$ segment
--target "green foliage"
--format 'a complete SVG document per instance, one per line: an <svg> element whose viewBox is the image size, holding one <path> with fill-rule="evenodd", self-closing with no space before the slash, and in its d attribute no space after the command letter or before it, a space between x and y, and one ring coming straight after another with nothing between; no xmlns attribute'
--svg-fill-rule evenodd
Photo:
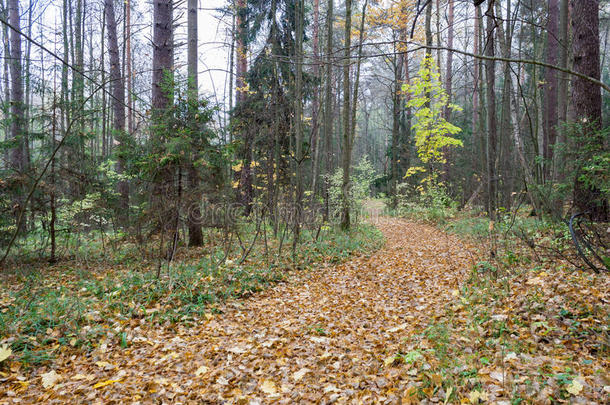
<svg viewBox="0 0 610 405"><path fill-rule="evenodd" d="M333 227L326 227L315 240L315 233L304 229L302 237L310 240L299 248L295 258L287 248L271 263L264 244L259 240L246 260L240 264L241 249L233 245L227 260L218 265L226 254L221 245L211 247L210 254L201 259L176 263L163 271L159 279L156 274L156 265L145 265L139 257L139 266L125 266L124 254L93 270L81 268L78 262L67 263L45 271L57 271L61 278L31 270L27 276L15 274L8 277L0 292L0 302L11 303L0 312L0 339L10 344L13 351L24 363L37 364L51 360L54 344L77 346L86 350L98 343L100 339L113 339L122 347L129 347L131 337L121 325L129 325L129 320L145 318L151 323L188 322L195 317L212 314L217 304L228 299L243 298L285 279L287 269L294 265L299 268L306 268L322 261L341 262L356 252L368 252L380 247L384 238L377 229L369 225L358 225L347 233ZM242 224L241 234L254 234L251 223ZM277 246L277 240L269 240L270 247ZM112 265L113 261L122 265ZM267 232L273 234L270 227Z"/></svg>
<svg viewBox="0 0 610 405"><path fill-rule="evenodd" d="M358 214L362 212L364 201L371 196L371 186L375 179L375 174L374 169L365 155L356 166L351 170L353 170L349 192L350 209L353 214L354 219L358 220ZM332 176L330 176L329 201L332 211L331 218L340 218L341 205L342 201L342 192L343 172L342 168L338 168Z"/></svg>
<svg viewBox="0 0 610 405"><path fill-rule="evenodd" d="M428 57L423 60L418 74L409 85L404 85L403 90L412 94L407 106L414 109L416 118L413 128L415 132L415 144L420 161L429 166L446 162L444 154L447 148L457 146L463 146L462 141L450 136L459 133L461 129L445 120L443 113L445 109L457 111L461 110L459 106L449 103L449 98L441 83L436 63L432 57ZM407 173L407 177L417 171L426 171L424 167L413 167ZM424 180L431 181L436 179L436 171Z"/></svg>
<svg viewBox="0 0 610 405"><path fill-rule="evenodd" d="M425 188L418 187L414 191L409 183L402 183L398 185L399 203L397 211L398 215L409 218L443 224L449 219L454 217L457 212L457 203L451 199L444 186L428 184Z"/></svg>

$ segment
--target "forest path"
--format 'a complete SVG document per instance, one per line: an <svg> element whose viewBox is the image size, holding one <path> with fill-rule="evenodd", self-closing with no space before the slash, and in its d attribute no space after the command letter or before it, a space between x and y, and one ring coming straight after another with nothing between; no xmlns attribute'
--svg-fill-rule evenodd
<svg viewBox="0 0 610 405"><path fill-rule="evenodd" d="M230 302L221 308L224 313L208 317L195 325L131 331L137 335L130 348L97 349L88 357L57 358L57 372L63 376L63 383L43 393L39 384L33 384L22 395L22 401L85 403L133 402L148 403L302 403L355 402L394 403L413 380L408 367L389 367L384 361L397 353L407 353L415 348L406 346L404 338L420 331L444 312L445 304L453 300L452 293L472 266L470 254L457 240L430 226L401 220L381 217L375 220L387 239L386 245L374 254L359 256L339 265L326 265L294 275L288 282L279 284L247 300Z"/></svg>

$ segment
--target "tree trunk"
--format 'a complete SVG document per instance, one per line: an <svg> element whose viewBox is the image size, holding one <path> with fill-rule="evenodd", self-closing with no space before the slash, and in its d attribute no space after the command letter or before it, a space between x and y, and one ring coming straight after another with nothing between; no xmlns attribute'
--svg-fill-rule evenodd
<svg viewBox="0 0 610 405"><path fill-rule="evenodd" d="M296 185L294 206L295 214L293 249L293 254L296 253L296 247L298 243L300 235L303 192L303 175L302 171L303 155L303 122L302 118L303 112L302 85L303 67L302 63L303 53L303 41L304 31L303 27L304 15L304 0L296 0L295 6L295 62L296 66L295 83L295 112L294 116L295 136L296 177Z"/></svg>
<svg viewBox="0 0 610 405"><path fill-rule="evenodd" d="M332 153L333 121L333 117L334 113L333 108L332 79L332 59L331 57L333 45L333 6L334 8L333 0L328 0L327 19L327 25L325 73L325 92L324 115L324 132L326 160L325 168L327 176L324 185L325 190L324 194L325 198L325 217L328 218L329 212L329 196L328 192L329 188L328 179L333 170Z"/></svg>
<svg viewBox="0 0 610 405"><path fill-rule="evenodd" d="M153 46L152 77L152 108L157 111L166 109L170 105L171 95L163 88L166 83L167 75L172 73L173 63L173 42L172 44L173 5L172 0L154 0Z"/></svg>
<svg viewBox="0 0 610 405"><path fill-rule="evenodd" d="M551 169L553 162L553 149L555 145L557 136L558 114L558 70L546 68L544 76L545 77L544 94L543 154L544 162L543 181L549 181L552 173ZM552 65L557 65L559 46L559 32L558 28L559 18L559 0L549 0L548 5L548 17L546 26L547 36L546 53L545 62Z"/></svg>
<svg viewBox="0 0 610 405"><path fill-rule="evenodd" d="M313 74L315 82L313 91L311 133L313 158L312 163L312 197L317 195L319 168L320 145L321 147L319 125L320 95L320 89L319 80L320 76L319 59L319 0L314 0L313 8L313 35L312 39L313 55Z"/></svg>
<svg viewBox="0 0 610 405"><path fill-rule="evenodd" d="M188 211L187 224L189 232L189 246L201 246L203 243L203 237L200 220L201 216L200 202L200 178L199 173L193 162L197 156L197 151L191 151L191 158L189 162L187 171L189 191L188 192L190 205L187 207ZM188 0L188 36L187 40L188 44L187 54L188 66L188 102L191 109L197 108L198 100L198 63L197 59L198 37L198 32L197 28L198 20L197 0ZM196 126L193 126L194 133L197 129Z"/></svg>
<svg viewBox="0 0 610 405"><path fill-rule="evenodd" d="M114 133L113 138L118 140L119 144L124 136L125 126L125 89L123 77L121 73L120 60L117 33L117 26L113 0L105 0L106 21L108 38L108 51L110 63L110 72L113 114L113 127ZM127 181L121 180L116 187L119 194L119 203L117 211L120 225L126 227L129 219L129 185ZM119 175L124 172L125 162L121 156L122 152L120 147L118 147L116 170Z"/></svg>
<svg viewBox="0 0 610 405"><path fill-rule="evenodd" d="M599 80L600 76L599 7L599 0L571 0L572 11L573 53L573 70L577 72ZM572 77L572 103L573 119L581 125L581 137L588 138L586 142L579 143L586 145L590 148L596 145L601 151L604 147L604 140L600 133L602 116L601 90L599 86L587 80L577 77ZM608 203L607 199L598 188L588 186L579 178L583 168L577 168L573 197L576 209L581 212L589 212L592 217L605 222L608 218ZM590 153L585 150L579 150L578 153L583 154ZM585 155L580 158L591 158Z"/></svg>
<svg viewBox="0 0 610 405"><path fill-rule="evenodd" d="M22 60L22 53L21 42L20 25L19 0L9 0L8 4L9 20L14 29L11 30L10 41L10 66L11 88L10 94L11 116L11 138L16 146L11 148L10 155L11 166L16 172L18 176L22 176L25 169L25 144L24 121L24 106ZM22 195L17 195L16 204L21 208Z"/></svg>
<svg viewBox="0 0 610 405"><path fill-rule="evenodd" d="M350 197L351 192L350 175L351 152L350 145L351 130L350 127L350 98L351 93L350 86L350 69L351 47L351 36L352 0L346 0L345 38L345 51L343 65L343 139L342 167L343 169L342 190L342 210L341 227L345 230L349 229L350 225Z"/></svg>
<svg viewBox="0 0 610 405"><path fill-rule="evenodd" d="M566 137L566 129L560 125L566 124L568 112L569 98L568 91L569 75L564 72L559 72L558 95L558 117L560 126L558 129L558 138L557 142L561 145L565 145L567 140ZM569 0L560 0L560 67L568 69L569 43ZM561 151L556 151L555 156L554 173L553 178L557 181L563 181L565 170L565 158Z"/></svg>
<svg viewBox="0 0 610 405"><path fill-rule="evenodd" d="M496 220L496 204L497 184L496 161L497 135L496 109L495 94L495 61L492 59L485 60L486 82L487 122L487 167L488 199L488 214L491 220ZM495 57L494 40L495 22L493 0L489 0L488 7L486 13L486 30L485 55L491 58Z"/></svg>
<svg viewBox="0 0 610 405"><path fill-rule="evenodd" d="M479 126L480 120L480 114L479 101L481 89L480 86L480 60L475 58L473 61L473 88L472 111L472 120L471 124L472 128L473 158L475 173L479 167L476 163L480 160L476 158L476 152L477 148L480 144L479 140L480 136L480 130ZM474 32L474 48L473 52L476 56L479 54L480 30L480 20L481 16L479 5L475 9Z"/></svg>
<svg viewBox="0 0 610 405"><path fill-rule="evenodd" d="M449 102L452 102L452 70L453 66L452 62L453 58L453 54L452 51L447 51L446 69L445 86L446 93L448 97ZM453 48L454 26L454 0L448 0L448 17L447 46L450 50ZM444 115L446 120L450 121L452 108L445 107Z"/></svg>

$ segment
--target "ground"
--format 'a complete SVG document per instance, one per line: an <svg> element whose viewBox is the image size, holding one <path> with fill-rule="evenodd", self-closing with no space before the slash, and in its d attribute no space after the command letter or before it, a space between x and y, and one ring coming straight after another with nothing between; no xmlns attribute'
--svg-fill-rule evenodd
<svg viewBox="0 0 610 405"><path fill-rule="evenodd" d="M312 270L296 272L286 281L244 300L232 300L193 324L151 328L142 320L131 320L129 344L126 348L113 341L102 342L87 355L62 354L50 366L28 371L15 369L0 393L0 403L336 403L477 403L486 401L501 404L520 403L530 389L531 397L524 403L551 403L550 398L559 398L561 402L602 403L606 390L608 361L598 354L578 357L578 346L573 347L575 357L562 356L555 345L537 341L517 355L507 343L519 328L506 320L509 315L489 314L481 324L476 324L474 293L466 295L466 283L476 264L475 248L429 225L373 215L373 220L386 236L386 245L376 252L355 257L341 264L320 266ZM587 377L575 378L579 361L585 361L593 371ZM547 322L534 322L531 337L542 333L537 328L551 328ZM544 273L532 278L532 289L545 284ZM568 364L573 374L557 371ZM593 401L577 395L588 392ZM503 325L497 333L492 326Z"/></svg>
<svg viewBox="0 0 610 405"><path fill-rule="evenodd" d="M429 226L392 219L379 219L378 225L388 240L385 247L372 255L357 257L340 265L326 266L298 274L288 281L246 300L226 303L220 314L211 314L196 325L151 331L144 325L134 327L134 344L126 349L103 344L86 357L74 356L57 358L53 370L59 377L51 389L43 390L41 375L48 370L28 376L27 388L19 393L4 391L6 403L19 398L23 402L68 402L75 403L139 401L143 403L157 401L173 403L207 401L215 403L225 400L299 402L328 402L339 399L347 400L380 401L396 399L412 378L406 368L387 367L384 360L402 350L404 333L436 315L471 266L469 254L455 241ZM52 380L57 377L52 373L45 375Z"/></svg>

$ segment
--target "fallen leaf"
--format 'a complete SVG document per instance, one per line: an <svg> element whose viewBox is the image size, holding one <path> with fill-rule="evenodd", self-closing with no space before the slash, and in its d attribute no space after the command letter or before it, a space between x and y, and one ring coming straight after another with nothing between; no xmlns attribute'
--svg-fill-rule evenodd
<svg viewBox="0 0 610 405"><path fill-rule="evenodd" d="M103 387L121 381L119 380L108 380L100 382L99 382L94 385L93 388L95 389Z"/></svg>
<svg viewBox="0 0 610 405"><path fill-rule="evenodd" d="M475 391L470 392L469 397L469 401L473 404L477 404L488 400L488 396L486 392L483 392L475 390Z"/></svg>
<svg viewBox="0 0 610 405"><path fill-rule="evenodd" d="M56 370L52 370L49 372L45 373L41 375L42 379L42 384L45 389L47 389L53 387L57 382L61 380L62 376L54 371Z"/></svg>
<svg viewBox="0 0 610 405"><path fill-rule="evenodd" d="M299 381L311 370L307 368L303 368L293 374L293 379L298 382Z"/></svg>
<svg viewBox="0 0 610 405"><path fill-rule="evenodd" d="M409 325L405 323L404 323L388 330L388 332L392 333L395 332L403 330Z"/></svg>
<svg viewBox="0 0 610 405"><path fill-rule="evenodd" d="M12 350L9 348L7 344L5 344L0 347L0 362L1 362L7 359L12 354Z"/></svg>
<svg viewBox="0 0 610 405"><path fill-rule="evenodd" d="M201 366L195 371L195 375L197 376L201 376L199 375L204 374L208 372L209 370L209 368L205 366Z"/></svg>
<svg viewBox="0 0 610 405"><path fill-rule="evenodd" d="M578 380L574 379L566 388L567 392L573 395L577 395L582 391L583 387L583 386Z"/></svg>
<svg viewBox="0 0 610 405"><path fill-rule="evenodd" d="M267 379L263 381L260 390L269 395L273 395L277 394L277 388L275 384L272 380Z"/></svg>
<svg viewBox="0 0 610 405"><path fill-rule="evenodd" d="M445 395L444 404L446 405L449 401L450 397L453 392L453 387L449 387L446 392Z"/></svg>

